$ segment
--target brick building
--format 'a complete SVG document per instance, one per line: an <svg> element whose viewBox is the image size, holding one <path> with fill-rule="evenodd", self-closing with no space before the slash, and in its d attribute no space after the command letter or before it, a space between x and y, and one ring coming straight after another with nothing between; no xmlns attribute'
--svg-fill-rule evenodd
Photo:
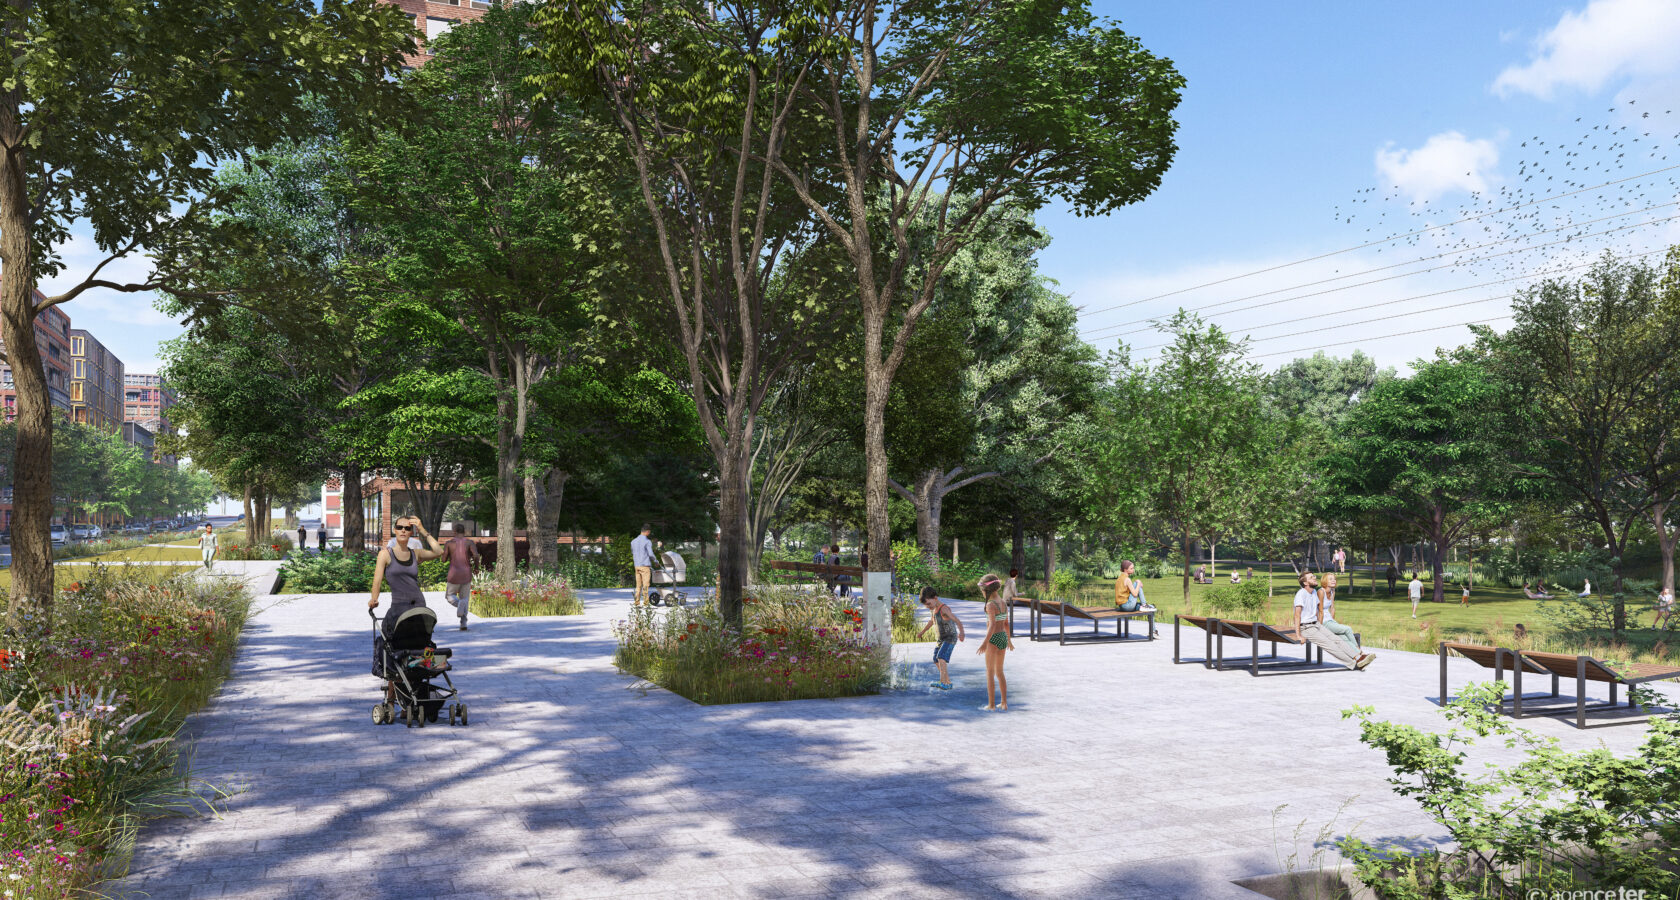
<svg viewBox="0 0 1680 900"><path fill-rule="evenodd" d="M71 366L71 320L61 307L54 306L38 315L35 322L36 339L45 370L47 384L51 405L68 413L71 408L70 396ZM0 406L6 419L11 421L16 415L16 395L12 371L9 366L0 367ZM36 304L45 300L44 295L36 291Z"/></svg>
<svg viewBox="0 0 1680 900"><path fill-rule="evenodd" d="M154 438L175 435L176 431L170 419L170 410L176 405L177 397L164 385L161 375L147 373L124 373L124 421L141 425ZM154 461L171 466L176 465L176 458L172 455L154 456Z"/></svg>
<svg viewBox="0 0 1680 900"><path fill-rule="evenodd" d="M72 367L70 386L71 420L114 430L119 430L123 422L124 365L121 361L85 329L70 329L70 352Z"/></svg>
<svg viewBox="0 0 1680 900"><path fill-rule="evenodd" d="M420 37L420 53L405 58L405 64L412 67L423 65L432 55L425 49L426 42L435 39L458 23L479 18L491 5L485 0L458 0L454 2L438 2L434 0L380 0L400 9L411 18Z"/></svg>

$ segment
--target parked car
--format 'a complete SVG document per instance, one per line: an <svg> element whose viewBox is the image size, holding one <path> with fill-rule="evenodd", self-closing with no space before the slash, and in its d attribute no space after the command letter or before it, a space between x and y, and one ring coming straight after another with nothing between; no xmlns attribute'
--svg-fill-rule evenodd
<svg viewBox="0 0 1680 900"><path fill-rule="evenodd" d="M71 536L73 540L91 540L101 538L103 533L99 526L91 524L80 524L72 527L71 532Z"/></svg>
<svg viewBox="0 0 1680 900"><path fill-rule="evenodd" d="M61 545L65 543L69 540L69 535L64 525L52 525L50 529L51 542L56 545Z"/></svg>

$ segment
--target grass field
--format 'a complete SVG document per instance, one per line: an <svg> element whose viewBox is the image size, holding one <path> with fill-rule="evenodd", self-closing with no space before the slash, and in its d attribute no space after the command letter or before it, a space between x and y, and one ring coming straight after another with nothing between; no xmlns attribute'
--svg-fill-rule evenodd
<svg viewBox="0 0 1680 900"><path fill-rule="evenodd" d="M136 565L134 566L120 566L124 577L147 583L159 583L183 572L189 571L198 567L190 565ZM77 581L91 571L91 567L86 565L78 566L71 563L55 564L54 580L56 587L61 589ZM9 591L12 583L12 572L8 569L0 569L0 590Z"/></svg>
<svg viewBox="0 0 1680 900"><path fill-rule="evenodd" d="M1456 640L1568 652L1586 652L1631 661L1680 663L1680 627L1657 629L1651 627L1654 598L1635 598L1628 606L1630 627L1623 646L1609 646L1607 642L1584 645L1565 644L1555 632L1555 624L1543 611L1544 601L1529 600L1516 589L1489 586L1473 588L1470 605L1460 606L1458 588L1449 584L1445 603L1432 603L1432 587L1426 579L1417 619L1413 619L1403 580L1390 598L1385 583L1380 583L1373 597L1363 576L1351 590L1344 577L1338 592L1336 618L1361 633L1365 646L1432 653L1441 640ZM1142 579L1146 598L1159 609L1157 623L1170 626L1173 614L1204 614L1203 598L1212 585L1191 584L1189 607L1184 604L1181 577ZM1292 598L1298 587L1292 572L1272 573L1273 596L1264 620L1273 624L1288 624L1292 618ZM1102 605L1113 603L1113 582L1091 580L1080 588L1081 604ZM1515 629L1520 623L1526 631L1526 638L1518 640ZM1023 587L1023 593L1032 593L1036 583ZM1266 578L1265 573L1256 572L1255 578Z"/></svg>
<svg viewBox="0 0 1680 900"><path fill-rule="evenodd" d="M171 546L149 546L79 558L75 562L121 563L126 562L201 562L201 556L196 546L187 547Z"/></svg>

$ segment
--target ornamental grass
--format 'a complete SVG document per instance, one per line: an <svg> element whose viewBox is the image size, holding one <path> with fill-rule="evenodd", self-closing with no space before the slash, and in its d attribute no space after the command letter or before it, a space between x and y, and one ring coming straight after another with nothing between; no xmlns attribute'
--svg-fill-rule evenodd
<svg viewBox="0 0 1680 900"><path fill-rule="evenodd" d="M538 572L518 576L510 581L499 580L491 573L479 573L472 582L469 612L482 617L507 617L581 615L585 608L565 576L551 573Z"/></svg>
<svg viewBox="0 0 1680 900"><path fill-rule="evenodd" d="M0 666L0 896L12 900L85 896L93 884L125 873L138 827L148 817L203 802L183 771L173 739L185 717L208 701L225 676L250 606L250 595L235 584L184 576L157 583L133 577L122 569L99 567L58 592L50 622L33 621L8 602L5 661Z"/></svg>
<svg viewBox="0 0 1680 900"><path fill-rule="evenodd" d="M698 607L669 609L638 608L613 626L618 643L616 666L700 704L719 704L854 696L878 692L889 680L889 649L872 646L863 638L862 613L846 599L823 592L761 586L743 599L743 624L739 629L725 623L712 596Z"/></svg>

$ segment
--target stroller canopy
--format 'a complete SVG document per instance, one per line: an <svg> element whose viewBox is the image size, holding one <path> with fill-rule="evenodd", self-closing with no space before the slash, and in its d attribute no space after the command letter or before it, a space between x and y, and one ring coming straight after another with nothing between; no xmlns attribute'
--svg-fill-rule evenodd
<svg viewBox="0 0 1680 900"><path fill-rule="evenodd" d="M435 612L427 607L422 606L408 609L401 613L388 630L391 649L423 649L431 639L437 621Z"/></svg>

